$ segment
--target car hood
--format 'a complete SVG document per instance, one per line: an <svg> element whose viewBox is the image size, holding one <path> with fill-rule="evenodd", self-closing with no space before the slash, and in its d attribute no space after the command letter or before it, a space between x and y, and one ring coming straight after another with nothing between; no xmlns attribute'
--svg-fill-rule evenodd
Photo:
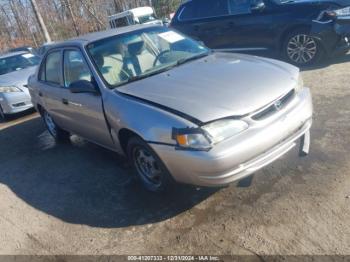
<svg viewBox="0 0 350 262"><path fill-rule="evenodd" d="M175 68L169 71L135 82L122 86L117 89L119 92L143 99L170 109L180 112L198 120L203 123L212 121L218 119L233 116L241 116L256 111L287 93L295 87L299 73L299 69L291 65L274 60L239 54L219 53L215 53L209 56Z"/></svg>
<svg viewBox="0 0 350 262"><path fill-rule="evenodd" d="M23 89L23 86L27 84L29 76L30 76L35 73L36 67L37 66L32 66L34 67L29 67L25 69L20 70L9 73L8 74L0 75L0 85L13 85Z"/></svg>

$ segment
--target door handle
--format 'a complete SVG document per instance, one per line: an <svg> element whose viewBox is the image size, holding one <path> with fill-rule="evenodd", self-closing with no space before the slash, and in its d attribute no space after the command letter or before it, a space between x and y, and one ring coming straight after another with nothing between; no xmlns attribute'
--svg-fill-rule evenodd
<svg viewBox="0 0 350 262"><path fill-rule="evenodd" d="M63 104L68 105L69 103L69 101L67 99L63 98L62 101Z"/></svg>

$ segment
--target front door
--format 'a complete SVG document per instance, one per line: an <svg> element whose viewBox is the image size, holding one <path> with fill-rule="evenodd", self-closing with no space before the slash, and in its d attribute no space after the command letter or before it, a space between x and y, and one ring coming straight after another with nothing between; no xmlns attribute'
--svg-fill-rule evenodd
<svg viewBox="0 0 350 262"><path fill-rule="evenodd" d="M65 49L63 52L63 86L61 94L61 101L64 108L64 113L66 120L67 129L87 139L104 146L111 148L113 147L113 143L107 123L104 114L102 98L99 93L72 93L69 89L70 84L80 80L85 80L91 82L95 82L91 72L80 50L78 49Z"/></svg>

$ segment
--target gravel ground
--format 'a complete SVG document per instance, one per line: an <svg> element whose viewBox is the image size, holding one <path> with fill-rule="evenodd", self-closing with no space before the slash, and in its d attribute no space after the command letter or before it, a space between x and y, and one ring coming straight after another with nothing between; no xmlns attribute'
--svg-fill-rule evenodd
<svg viewBox="0 0 350 262"><path fill-rule="evenodd" d="M0 254L182 254L230 254L255 255L260 259L265 255L319 255L350 254L350 67L350 55L333 61L332 65L327 64L303 72L306 85L312 89L314 99L315 115L312 136L311 154L305 158L298 158L296 150L256 174L250 187L239 187L235 184L223 189L199 189L182 187L162 197L145 192L129 175L130 171L122 158L104 149L75 137L72 145L56 145L46 131L37 114L24 114L0 125Z"/></svg>

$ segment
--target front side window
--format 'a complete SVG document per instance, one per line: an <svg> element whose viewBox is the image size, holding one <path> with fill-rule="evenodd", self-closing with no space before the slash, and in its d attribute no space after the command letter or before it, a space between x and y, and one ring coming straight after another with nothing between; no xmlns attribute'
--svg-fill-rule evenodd
<svg viewBox="0 0 350 262"><path fill-rule="evenodd" d="M80 80L85 80L91 82L92 78L92 74L91 74L90 70L86 64L80 51L76 50L68 50L64 52L64 81L65 87L69 87L71 83L76 82Z"/></svg>
<svg viewBox="0 0 350 262"><path fill-rule="evenodd" d="M29 67L36 66L40 63L40 58L30 53L26 53L18 55L10 56L4 58L0 58L0 75L2 75L21 70Z"/></svg>
<svg viewBox="0 0 350 262"><path fill-rule="evenodd" d="M47 55L45 69L45 81L59 85L61 81L60 80L60 75L61 69L60 71L61 61L61 51L55 51Z"/></svg>
<svg viewBox="0 0 350 262"><path fill-rule="evenodd" d="M252 0L229 0L229 10L231 15L234 15L247 14L251 13L251 8Z"/></svg>
<svg viewBox="0 0 350 262"><path fill-rule="evenodd" d="M88 45L87 49L97 68L103 78L111 88L155 74L159 73L193 59L199 58L208 54L209 50L195 41L165 27L154 27L112 37L97 41Z"/></svg>
<svg viewBox="0 0 350 262"><path fill-rule="evenodd" d="M193 1L186 4L180 14L180 20L188 20L206 18L222 16L229 15L229 13L228 0L201 0L199 1Z"/></svg>

